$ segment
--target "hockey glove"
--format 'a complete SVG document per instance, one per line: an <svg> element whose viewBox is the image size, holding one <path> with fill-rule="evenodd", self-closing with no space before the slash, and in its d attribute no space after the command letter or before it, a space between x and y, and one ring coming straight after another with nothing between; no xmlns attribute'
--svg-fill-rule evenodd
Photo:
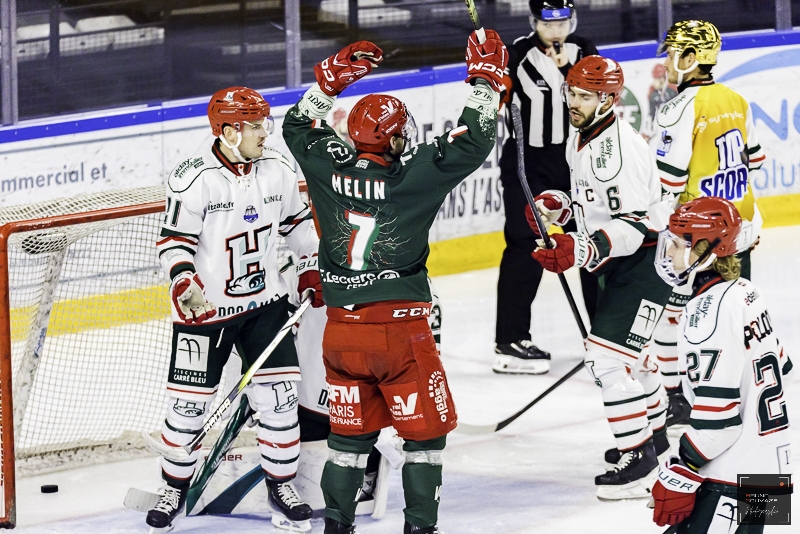
<svg viewBox="0 0 800 534"><path fill-rule="evenodd" d="M553 249L546 249L541 246L533 251L532 257L542 265L544 269L557 273L561 273L574 266L585 267L598 255L595 245L587 235L577 232L571 232L567 234L555 234L549 237L554 245Z"/></svg>
<svg viewBox="0 0 800 534"><path fill-rule="evenodd" d="M172 282L170 291L172 300L178 315L181 321L188 324L195 323L200 323L215 316L217 312L214 305L206 300L203 290L204 286L197 273L188 271L184 271L176 275Z"/></svg>
<svg viewBox="0 0 800 534"><path fill-rule="evenodd" d="M469 38L466 53L467 71L468 75L465 81L469 83L476 78L484 78L496 92L500 93L506 89L504 82L504 71L508 63L509 56L506 48L496 31L486 29L486 40L482 45L478 41L477 35L474 30Z"/></svg>
<svg viewBox="0 0 800 534"><path fill-rule="evenodd" d="M570 206L571 201L567 195L560 191L556 190L547 190L534 198L538 211L547 230L552 223L558 226L562 226L568 222L572 214ZM525 213L528 224L536 235L541 236L530 206L526 204Z"/></svg>
<svg viewBox="0 0 800 534"><path fill-rule="evenodd" d="M659 466L658 478L652 490L652 494L654 501L654 513L653 520L658 526L673 525L680 523L690 515L694 507L697 490L705 479L676 456L671 456L668 461Z"/></svg>
<svg viewBox="0 0 800 534"><path fill-rule="evenodd" d="M296 271L298 278L298 286L297 290L299 295L302 295L305 290L309 288L314 289L314 299L312 303L313 308L318 308L324 305L321 280L318 268L318 255L314 253L311 257L305 256L301 257L297 266Z"/></svg>
<svg viewBox="0 0 800 534"><path fill-rule="evenodd" d="M315 66L314 71L317 82L323 92L330 96L338 96L344 89L369 73L383 61L383 54L381 49L373 43L368 41L359 41L344 48Z"/></svg>

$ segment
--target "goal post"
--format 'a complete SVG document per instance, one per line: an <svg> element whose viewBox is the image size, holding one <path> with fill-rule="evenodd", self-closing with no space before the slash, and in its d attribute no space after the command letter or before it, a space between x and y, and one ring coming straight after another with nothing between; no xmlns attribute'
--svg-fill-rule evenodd
<svg viewBox="0 0 800 534"><path fill-rule="evenodd" d="M163 186L114 193L87 195L26 206L0 209L0 393L0 527L12 528L16 525L15 455L74 447L76 443L109 440L127 428L110 425L86 425L77 412L84 409L89 417L123 418L119 407L110 402L99 410L88 410L80 398L100 386L106 399L112 394L123 409L139 410L126 397L128 387L141 396L141 380L131 377L128 382L108 370L115 366L131 368L130 353L104 351L104 346L117 350L145 332L128 325L151 321L158 325L148 330L147 343L131 344L131 351L143 353L142 375L169 364L164 361L169 331L169 302L164 279L157 262L155 243L165 206ZM154 378L154 393L145 400L156 415L149 420L125 421L130 430L149 430L162 419L165 371ZM94 397L90 402L104 404L102 397ZM98 369L94 376L87 376L87 369Z"/></svg>

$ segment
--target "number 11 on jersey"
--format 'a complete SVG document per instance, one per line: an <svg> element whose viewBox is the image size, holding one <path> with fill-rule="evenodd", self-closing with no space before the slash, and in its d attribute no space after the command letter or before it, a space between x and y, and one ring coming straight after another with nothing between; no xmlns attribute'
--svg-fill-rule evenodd
<svg viewBox="0 0 800 534"><path fill-rule="evenodd" d="M379 230L379 225L376 223L375 218L367 214L346 210L345 215L347 221L352 227L348 248L347 262L352 270L361 271L367 268L368 259Z"/></svg>

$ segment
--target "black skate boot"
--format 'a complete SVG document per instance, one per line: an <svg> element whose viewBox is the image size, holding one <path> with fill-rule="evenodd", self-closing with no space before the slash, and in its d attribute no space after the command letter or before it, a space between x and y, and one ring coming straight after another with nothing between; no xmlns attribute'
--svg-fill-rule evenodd
<svg viewBox="0 0 800 534"><path fill-rule="evenodd" d="M675 425L688 425L692 408L684 396L681 387L672 390L667 390L668 398L668 402L666 422L666 427L671 427Z"/></svg>
<svg viewBox="0 0 800 534"><path fill-rule="evenodd" d="M500 343L495 346L496 359L492 368L495 373L511 374L543 374L549 372L551 355L535 346L530 340L522 340L512 343Z"/></svg>
<svg viewBox="0 0 800 534"><path fill-rule="evenodd" d="M334 519L326 517L325 520L325 527L324 534L358 534L355 529L355 525L347 526L343 525Z"/></svg>
<svg viewBox="0 0 800 534"><path fill-rule="evenodd" d="M657 474L657 467L658 463L652 438L636 449L623 452L617 464L603 475L598 475L595 479L595 483L598 487L597 492L598 499L608 501L630 499L648 498Z"/></svg>
<svg viewBox="0 0 800 534"><path fill-rule="evenodd" d="M404 530L404 534L444 534L439 530L438 526L426 527L417 527L405 522Z"/></svg>
<svg viewBox="0 0 800 534"><path fill-rule="evenodd" d="M312 515L312 508L302 500L292 484L288 482L278 482L267 479L268 501L273 511L272 520L273 525L279 528L297 532L307 532L311 530L310 519Z"/></svg>
<svg viewBox="0 0 800 534"><path fill-rule="evenodd" d="M188 485L179 487L167 485L164 489L162 494L158 502L147 514L146 523L154 529L161 529L165 532L170 528L173 520L183 511L188 490Z"/></svg>
<svg viewBox="0 0 800 534"><path fill-rule="evenodd" d="M656 454L659 459L662 455L670 450L670 444L667 437L666 428L662 428L653 432L653 442ZM622 455L622 453L616 448L606 450L604 458L606 463L613 465L618 463Z"/></svg>

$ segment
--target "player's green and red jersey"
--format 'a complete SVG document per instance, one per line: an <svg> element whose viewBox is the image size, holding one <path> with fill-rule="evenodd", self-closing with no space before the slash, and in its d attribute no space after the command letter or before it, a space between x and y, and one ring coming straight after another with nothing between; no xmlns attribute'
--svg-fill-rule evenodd
<svg viewBox="0 0 800 534"><path fill-rule="evenodd" d="M332 105L332 99L313 86L287 114L283 124L284 139L304 173L317 215L322 237L319 250L320 270L326 304L334 307L390 300L408 300L430 302L426 263L429 254L428 235L439 208L448 193L485 161L495 143L498 102L498 94L482 83L478 83L473 89L456 127L428 143L415 146L390 165L377 155L365 153L358 154L323 120Z"/></svg>

